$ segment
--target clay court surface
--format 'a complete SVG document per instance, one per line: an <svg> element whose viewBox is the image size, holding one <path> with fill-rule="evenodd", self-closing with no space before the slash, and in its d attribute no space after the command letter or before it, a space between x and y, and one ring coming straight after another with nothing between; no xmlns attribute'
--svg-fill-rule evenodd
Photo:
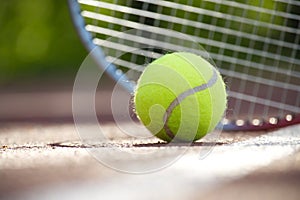
<svg viewBox="0 0 300 200"><path fill-rule="evenodd" d="M72 122L32 122L2 122L0 128L0 199L207 199L299 199L300 193L300 148L299 125L267 132L248 132L228 133L224 132L214 141L205 138L192 145L181 144L168 146L157 139L135 139L124 135L115 124L108 122L102 124L102 128L109 134L107 141L81 141ZM134 169L142 170L144 166L154 166L165 161L171 163L150 173L132 174ZM105 165L93 155L93 150L99 150L104 152L103 159L113 160L112 166ZM142 154L153 151L157 152L152 156L143 158ZM120 153L124 151L130 151L127 157ZM119 172L126 168L130 173ZM120 170L112 169L115 165ZM176 155L181 155L175 161ZM208 153L203 155L203 151Z"/></svg>

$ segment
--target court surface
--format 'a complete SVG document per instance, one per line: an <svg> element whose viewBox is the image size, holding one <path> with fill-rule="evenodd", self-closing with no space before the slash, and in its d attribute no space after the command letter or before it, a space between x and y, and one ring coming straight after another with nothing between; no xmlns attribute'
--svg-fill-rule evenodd
<svg viewBox="0 0 300 200"><path fill-rule="evenodd" d="M115 124L105 122L102 126L108 134L109 141L96 141L92 143L81 141L76 131L74 124L70 122L52 123L38 123L33 122L1 123L0 130L0 199L204 199L208 200L217 199L299 199L300 173L300 126L298 125L267 132L245 132L229 133L223 132L214 143L205 138L190 146L182 144L168 146L155 139L134 139L124 136ZM140 169L146 166L154 166L158 163L167 160L173 156L181 153L184 148L184 154L166 166L153 172L136 174L120 172L100 162L92 154L93 150L104 150L103 159L109 159L113 157L114 165L122 169ZM153 151L157 152L148 158L129 156L135 153L139 155ZM127 157L122 154L118 157L118 152L130 151Z"/></svg>

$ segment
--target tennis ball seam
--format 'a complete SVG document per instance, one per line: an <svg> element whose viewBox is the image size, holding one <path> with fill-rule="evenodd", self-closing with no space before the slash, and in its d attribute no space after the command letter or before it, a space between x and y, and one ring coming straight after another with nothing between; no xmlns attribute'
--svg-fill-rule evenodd
<svg viewBox="0 0 300 200"><path fill-rule="evenodd" d="M183 92L184 93L179 94L170 104L166 110L166 111L163 118L164 122L164 129L167 135L172 139L176 136L175 135L171 130L168 125L168 121L170 116L171 116L172 112L174 109L176 107L186 98L189 96L196 94L198 92L202 91L211 87L216 83L218 79L218 75L216 71L213 69L212 68L213 72L212 76L208 81L208 82Z"/></svg>
<svg viewBox="0 0 300 200"><path fill-rule="evenodd" d="M209 87L209 93L213 91L210 91L219 84L217 83L221 83L222 87L224 87L226 92L226 85L225 85L221 76L218 70L213 67L212 65L216 65L211 63L207 60L202 58L201 62L204 62L206 66L210 66L212 72L216 72L217 74L217 78L216 82ZM186 61L186 62L190 64L190 66L194 68L202 78L204 80L209 81L204 78L208 76L203 76L202 72L199 68L194 66L195 63L191 62L191 61L188 56L192 55L188 52L184 52L178 53L179 52L175 53L174 52L174 56L180 57L182 59ZM213 113L210 117L210 126L208 127L208 131L211 130L211 127L215 127L215 124L212 124L212 119L214 114ZM225 91L225 109L227 106L227 94ZM212 110L216 109L214 105L212 109ZM223 115L224 117L225 113L223 113ZM200 57L203 57L201 56L197 55Z"/></svg>

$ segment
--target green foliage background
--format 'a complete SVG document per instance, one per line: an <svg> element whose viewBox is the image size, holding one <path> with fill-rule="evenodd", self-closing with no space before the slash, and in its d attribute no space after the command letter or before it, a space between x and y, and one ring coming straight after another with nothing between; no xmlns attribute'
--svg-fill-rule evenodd
<svg viewBox="0 0 300 200"><path fill-rule="evenodd" d="M30 81L45 79L52 80L56 78L73 78L80 64L87 53L80 42L71 21L69 14L66 0L2 0L0 3L0 85L5 85L14 82Z"/></svg>

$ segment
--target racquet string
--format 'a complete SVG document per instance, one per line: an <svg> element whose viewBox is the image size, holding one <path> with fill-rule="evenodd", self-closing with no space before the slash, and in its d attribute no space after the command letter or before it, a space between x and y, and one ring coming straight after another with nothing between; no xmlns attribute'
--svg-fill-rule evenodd
<svg viewBox="0 0 300 200"><path fill-rule="evenodd" d="M125 72L130 68L136 69L137 73L130 77L131 81L136 81L144 66L148 63L166 53L162 49L169 51L185 50L190 51L194 49L189 42L184 40L169 30L173 30L190 36L207 50L224 77L228 85L229 100L227 116L229 120L236 120L238 125L243 125L247 119L254 124L259 124L263 120L275 123L278 117L292 119L291 113L300 113L300 44L300 2L295 0L257 1L246 0L242 1L215 0L189 1L176 0L172 1L160 0L140 0L134 1L108 0L104 1L80 0L82 15L86 21L86 28L94 37L94 43L102 47L107 56L107 60L114 63L121 71ZM131 29L137 29L134 34L119 34ZM135 48L141 48L142 52L136 53ZM145 45L154 47L143 49ZM114 38L107 43L107 38ZM199 51L195 47L195 52Z"/></svg>

